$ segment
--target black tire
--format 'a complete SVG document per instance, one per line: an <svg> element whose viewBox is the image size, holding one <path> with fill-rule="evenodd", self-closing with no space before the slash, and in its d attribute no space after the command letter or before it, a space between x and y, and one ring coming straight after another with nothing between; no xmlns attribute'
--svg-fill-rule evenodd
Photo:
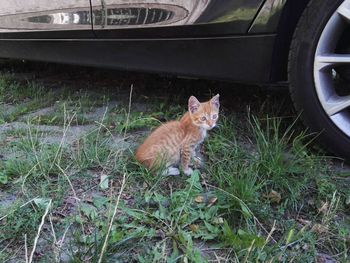
<svg viewBox="0 0 350 263"><path fill-rule="evenodd" d="M319 133L318 140L329 150L338 156L350 161L350 138L344 132L339 129L325 112L318 98L315 87L313 71L314 61L315 54L320 37L327 23L331 17L344 0L311 0L299 21L293 37L289 57L289 73L290 93L296 109L299 112L304 123L312 132Z"/></svg>

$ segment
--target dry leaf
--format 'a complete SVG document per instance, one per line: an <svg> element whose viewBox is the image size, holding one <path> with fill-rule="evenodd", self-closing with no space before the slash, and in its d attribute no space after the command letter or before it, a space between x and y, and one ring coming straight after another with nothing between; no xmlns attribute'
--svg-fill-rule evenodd
<svg viewBox="0 0 350 263"><path fill-rule="evenodd" d="M280 203L280 202L282 198L281 199L281 194L274 190L270 190L272 191L267 195L264 196L266 197L273 203Z"/></svg>
<svg viewBox="0 0 350 263"><path fill-rule="evenodd" d="M199 226L195 224L190 224L189 227L190 228L192 232L197 232L199 228Z"/></svg>
<svg viewBox="0 0 350 263"><path fill-rule="evenodd" d="M18 138L19 137L11 136L7 136L5 140L7 142L11 142Z"/></svg>
<svg viewBox="0 0 350 263"><path fill-rule="evenodd" d="M195 200L195 202L199 203L203 203L205 199L204 196L200 195L196 196L194 200Z"/></svg>
<svg viewBox="0 0 350 263"><path fill-rule="evenodd" d="M310 225L311 223L311 221L310 220L306 220L301 218L298 218L297 221L301 223L303 225Z"/></svg>
<svg viewBox="0 0 350 263"><path fill-rule="evenodd" d="M214 218L213 223L216 224L224 224L224 219L221 217L217 217L219 218Z"/></svg>
<svg viewBox="0 0 350 263"><path fill-rule="evenodd" d="M325 233L328 232L328 226L327 226L320 224L316 224L312 227L311 232L313 232L319 234Z"/></svg>
<svg viewBox="0 0 350 263"><path fill-rule="evenodd" d="M211 207L217 200L217 197L213 196L215 197L211 197L208 201L207 207Z"/></svg>
<svg viewBox="0 0 350 263"><path fill-rule="evenodd" d="M329 207L329 205L328 201L324 202L321 202L322 205L321 208L318 209L318 212L321 213L326 213Z"/></svg>

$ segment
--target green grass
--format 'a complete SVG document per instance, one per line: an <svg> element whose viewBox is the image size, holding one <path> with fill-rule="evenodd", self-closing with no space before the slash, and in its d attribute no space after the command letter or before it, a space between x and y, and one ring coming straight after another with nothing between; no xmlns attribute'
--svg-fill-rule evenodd
<svg viewBox="0 0 350 263"><path fill-rule="evenodd" d="M98 98L90 92L69 92L66 87L59 91L48 91L43 84L37 91L36 85L27 85L28 90L10 79L2 77L0 81L1 90L11 86L9 93L0 92L0 102L4 108L11 102L20 113L4 118L4 122L12 122L25 114L50 105L55 109L52 113L32 118L24 122L25 128L6 130L2 135L9 139L2 144L0 163L0 262L13 259L17 262L25 261L25 251L35 249L35 262L59 262L61 258L71 262L108 262L314 262L324 253L339 262L349 262L349 228L350 230L348 173L331 169L332 160L313 150L310 145L317 135L310 135L289 119L267 116L259 111L241 116L225 111L221 114L218 126L204 142L203 153L206 160L204 168L196 171L189 177L176 177L156 176L142 167L134 160L133 153L136 146L134 141L141 141L143 132L157 127L160 123L180 117L185 107L181 100L169 101L149 99L144 110L131 108L125 103L108 110L100 121L95 122L84 116L111 100L102 94ZM44 141L52 133L41 130L40 124L61 127L62 132L55 135L60 138L54 142ZM72 140L69 130L85 124L94 124L95 128ZM3 193L16 197L15 202L1 203ZM40 96L50 93L50 103L40 102ZM30 103L36 106L27 110L18 110ZM34 247L37 236L40 242ZM40 228L42 217L45 224Z"/></svg>

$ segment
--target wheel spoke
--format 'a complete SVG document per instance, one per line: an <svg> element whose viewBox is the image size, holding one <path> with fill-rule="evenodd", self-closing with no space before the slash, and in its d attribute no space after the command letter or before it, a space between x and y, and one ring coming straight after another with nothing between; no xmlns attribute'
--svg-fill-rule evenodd
<svg viewBox="0 0 350 263"><path fill-rule="evenodd" d="M335 96L333 97L332 97L324 103L323 104L325 110L329 116L332 116L336 114L349 107L350 105L350 96L338 97L340 96Z"/></svg>
<svg viewBox="0 0 350 263"><path fill-rule="evenodd" d="M349 21L350 21L350 1L348 0L347 0L338 8L337 12L343 17Z"/></svg>
<svg viewBox="0 0 350 263"><path fill-rule="evenodd" d="M332 65L343 64L350 64L350 55L346 54L329 54L327 55L320 55L316 56L315 63L316 61L317 69L320 70L324 68Z"/></svg>

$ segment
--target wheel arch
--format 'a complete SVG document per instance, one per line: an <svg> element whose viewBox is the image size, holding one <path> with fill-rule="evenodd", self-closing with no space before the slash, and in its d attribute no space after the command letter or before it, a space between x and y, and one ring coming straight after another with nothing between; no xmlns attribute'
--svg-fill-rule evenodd
<svg viewBox="0 0 350 263"><path fill-rule="evenodd" d="M274 46L274 50L272 58L270 78L271 82L282 82L288 80L288 57L291 44L293 37L294 32L297 26L297 24L303 12L308 4L312 0L287 0L282 12L279 22L277 30L277 34Z"/></svg>

